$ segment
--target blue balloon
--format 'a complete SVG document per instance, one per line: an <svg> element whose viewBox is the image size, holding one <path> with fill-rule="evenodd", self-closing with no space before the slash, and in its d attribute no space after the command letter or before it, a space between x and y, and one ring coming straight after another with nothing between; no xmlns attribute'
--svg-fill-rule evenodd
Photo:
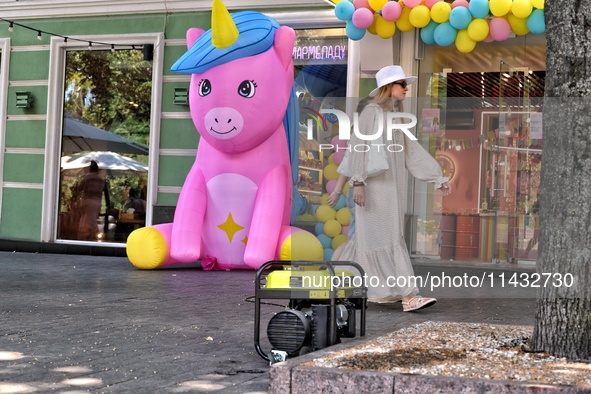
<svg viewBox="0 0 591 394"><path fill-rule="evenodd" d="M317 222L315 226L315 231L316 235L319 235L324 234L324 223L320 222Z"/></svg>
<svg viewBox="0 0 591 394"><path fill-rule="evenodd" d="M362 39L366 33L366 29L361 29L355 26L352 22L348 22L346 25L346 33L348 37L352 40L356 41ZM340 4L344 3L346 1L342 1Z"/></svg>
<svg viewBox="0 0 591 394"><path fill-rule="evenodd" d="M431 20L428 25L421 29L420 34L421 38L425 44L430 45L435 45L436 43L434 37L434 32L437 27L440 25L432 20Z"/></svg>
<svg viewBox="0 0 591 394"><path fill-rule="evenodd" d="M536 34L541 34L545 32L545 26L544 11L539 9L535 9L530 15L527 19L527 26L531 33Z"/></svg>
<svg viewBox="0 0 591 394"><path fill-rule="evenodd" d="M472 20L472 15L466 7L459 6L453 9L452 9L449 15L449 22L455 29L460 30L466 29Z"/></svg>
<svg viewBox="0 0 591 394"><path fill-rule="evenodd" d="M331 248L332 242L332 238L324 234L321 234L317 236L318 239L321 243L324 249L326 249Z"/></svg>
<svg viewBox="0 0 591 394"><path fill-rule="evenodd" d="M457 35L457 31L449 22L445 22L436 27L434 31L434 39L437 45L444 46L449 46L454 43Z"/></svg>
<svg viewBox="0 0 591 394"><path fill-rule="evenodd" d="M490 11L489 2L488 0L471 0L469 4L469 10L471 14L474 18L479 18L483 19L488 17L489 11Z"/></svg>
<svg viewBox="0 0 591 394"><path fill-rule="evenodd" d="M340 209L344 207L345 207L346 203L346 199L344 195L341 194L337 202L334 207L334 209L338 211Z"/></svg>
<svg viewBox="0 0 591 394"><path fill-rule="evenodd" d="M332 258L333 253L334 253L333 249L327 248L325 249L324 250L324 260L326 261L330 261Z"/></svg>
<svg viewBox="0 0 591 394"><path fill-rule="evenodd" d="M351 2L347 1L340 1L336 6L334 10L335 14L336 17L340 20L344 21L348 21L352 19L352 16L355 10L355 7Z"/></svg>

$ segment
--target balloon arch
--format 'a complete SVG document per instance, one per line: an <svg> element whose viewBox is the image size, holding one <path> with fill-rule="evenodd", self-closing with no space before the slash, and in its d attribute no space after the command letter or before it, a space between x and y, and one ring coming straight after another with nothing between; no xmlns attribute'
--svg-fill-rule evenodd
<svg viewBox="0 0 591 394"><path fill-rule="evenodd" d="M454 43L459 52L468 53L473 50L478 42L504 41L510 37L512 33L518 36L530 33L541 34L545 32L544 8L544 0L455 0L451 3L441 0L404 0L399 1L377 0L332 0L336 4L334 12L337 18L346 22L346 35L353 40L360 40L368 32L385 39L392 37L396 31L409 32L416 28L420 29L421 39L428 45L450 46Z"/></svg>

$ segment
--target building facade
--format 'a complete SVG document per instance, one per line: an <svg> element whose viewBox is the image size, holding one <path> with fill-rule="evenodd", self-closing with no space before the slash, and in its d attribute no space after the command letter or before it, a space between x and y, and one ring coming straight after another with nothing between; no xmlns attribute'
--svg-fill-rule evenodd
<svg viewBox="0 0 591 394"><path fill-rule="evenodd" d="M189 27L210 28L211 0L117 1L24 0L0 3L0 249L124 254L125 236L136 227L170 221L182 184L194 160L199 139L185 101L190 76L173 73L169 68L186 50L185 33ZM310 205L297 222L314 229L320 221L315 213L333 177L334 153L318 147L336 134L339 125L313 116L322 109L340 107L350 112L354 98L364 97L375 86L374 73L385 65L401 64L408 74L419 76L419 83L412 86L406 108L420 119L415 132L424 146L441 162L455 192L444 198L429 186L409 179L406 237L412 253L446 259L489 260L496 259L520 260L535 259L537 232L536 198L539 187L539 163L541 156L541 129L537 124L541 109L534 97L543 95L545 40L543 35L518 36L501 43L479 44L475 51L464 55L452 47L424 46L417 31L396 34L388 40L368 34L360 41L347 40L343 22L335 18L332 5L323 0L224 1L230 12L249 9L263 12L298 32L294 57L301 123L300 191ZM131 157L139 167L103 167L103 175L110 179L111 206L104 205L99 219L100 235L96 240L80 239L64 230L71 204L75 204L75 186L81 170L66 169L67 161L99 151L114 151L118 156ZM68 127L74 120L121 137L117 144L79 145L80 132ZM137 192L145 202L145 213L139 216L128 210L129 195ZM111 103L119 99L118 116L107 116L103 99ZM316 131L312 140L304 137L310 118Z"/></svg>

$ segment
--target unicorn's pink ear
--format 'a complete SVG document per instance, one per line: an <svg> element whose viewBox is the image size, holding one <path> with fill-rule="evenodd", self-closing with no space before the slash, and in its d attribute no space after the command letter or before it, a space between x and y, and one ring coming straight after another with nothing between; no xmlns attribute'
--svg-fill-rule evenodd
<svg viewBox="0 0 591 394"><path fill-rule="evenodd" d="M292 66L292 58L293 50L295 42L295 31L291 28L286 26L282 26L275 32L274 41L274 47L280 58L283 64L286 69Z"/></svg>
<svg viewBox="0 0 591 394"><path fill-rule="evenodd" d="M205 32L203 29L197 28L190 28L186 34L187 46L188 50L200 36Z"/></svg>

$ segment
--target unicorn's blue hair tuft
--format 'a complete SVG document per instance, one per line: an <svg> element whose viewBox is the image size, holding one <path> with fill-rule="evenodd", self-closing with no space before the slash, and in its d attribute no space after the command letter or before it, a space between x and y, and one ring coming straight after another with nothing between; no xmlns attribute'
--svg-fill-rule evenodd
<svg viewBox="0 0 591 394"><path fill-rule="evenodd" d="M212 31L211 29L202 34L181 58L177 60L171 68L171 71L187 73L202 73L213 67L238 59L259 54L269 50L273 44L275 31L279 28L279 24L274 19L254 11L245 11L232 14L232 18L239 32L238 38L233 44L226 48L217 48L212 45Z"/></svg>

